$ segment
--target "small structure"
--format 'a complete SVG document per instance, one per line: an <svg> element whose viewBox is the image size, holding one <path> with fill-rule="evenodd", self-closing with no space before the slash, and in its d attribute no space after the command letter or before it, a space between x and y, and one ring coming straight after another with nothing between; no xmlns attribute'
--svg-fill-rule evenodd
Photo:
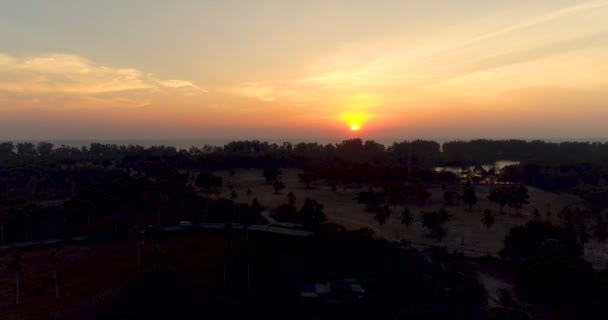
<svg viewBox="0 0 608 320"><path fill-rule="evenodd" d="M328 281L321 283L301 282L300 287L300 296L301 298L318 300L324 303L356 303L364 300L366 292L362 284L356 279L345 279L341 280Z"/></svg>

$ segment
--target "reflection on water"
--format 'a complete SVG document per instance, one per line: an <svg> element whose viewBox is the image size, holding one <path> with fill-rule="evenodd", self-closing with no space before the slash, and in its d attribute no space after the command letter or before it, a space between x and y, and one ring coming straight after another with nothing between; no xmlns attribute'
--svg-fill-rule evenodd
<svg viewBox="0 0 608 320"><path fill-rule="evenodd" d="M518 165L521 163L518 161L504 160L501 160L494 162L494 164L489 164L481 165L481 166L484 170L488 171L493 168L497 169L498 170L502 170L504 167L512 165ZM466 166L460 167L450 166L447 166L443 167L435 167L435 170L439 172L444 170L447 171L455 173L461 173L464 168L469 168L467 169L472 170L476 167L474 166Z"/></svg>

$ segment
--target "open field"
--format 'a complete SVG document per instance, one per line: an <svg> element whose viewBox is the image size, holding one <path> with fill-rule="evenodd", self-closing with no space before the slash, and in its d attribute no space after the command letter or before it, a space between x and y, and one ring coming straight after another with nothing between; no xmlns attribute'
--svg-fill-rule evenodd
<svg viewBox="0 0 608 320"><path fill-rule="evenodd" d="M529 187L530 203L524 206L519 215L511 209L505 206L504 214L500 214L499 206L487 199L491 186L479 185L475 187L479 201L469 213L467 205L444 206L442 186L431 186L432 196L427 205L423 206L412 204L408 205L414 216L414 221L408 228L400 223L400 215L404 206L391 207L393 213L386 224L380 227L373 218L373 214L365 211L365 206L356 202L355 198L358 192L370 190L368 185L350 186L346 189L339 184L336 191L332 191L331 185L324 181L316 181L309 190L299 180L298 175L301 171L297 169L282 169L282 178L285 188L277 195L271 185L265 184L261 169L238 169L233 176L227 171L219 171L214 173L223 177L225 186L229 181L239 196L236 201L248 202L256 197L264 207L271 208L287 202L287 193L292 192L296 195L296 206L300 208L305 198L309 197L323 204L329 222L333 222L351 229L366 227L374 230L376 234L391 240L408 240L416 244L430 245L439 244L455 249L477 252L481 255L498 253L503 247L504 238L512 227L523 224L532 219L532 211L537 208L541 214L541 219L548 219L555 223L559 221L558 213L565 206L581 202L577 197L566 194L556 194ZM436 210L441 207L445 207L453 217L446 225L447 235L441 243L429 237L427 229L422 226L420 212ZM586 245L585 257L596 266L604 266L608 264L608 248L604 245L592 241ZM495 215L495 224L488 229L481 221L482 211L489 208ZM462 185L447 186L447 190L462 192ZM223 187L222 197L230 197L230 189ZM246 189L252 189L252 196L246 197ZM548 218L546 212L551 212Z"/></svg>

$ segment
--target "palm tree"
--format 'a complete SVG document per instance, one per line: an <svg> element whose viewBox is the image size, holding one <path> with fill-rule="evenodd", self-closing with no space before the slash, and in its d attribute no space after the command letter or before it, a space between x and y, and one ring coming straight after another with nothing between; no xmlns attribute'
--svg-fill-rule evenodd
<svg viewBox="0 0 608 320"><path fill-rule="evenodd" d="M293 192L289 192L287 195L288 203L290 206L295 207L296 201L296 197L294 193Z"/></svg>
<svg viewBox="0 0 608 320"><path fill-rule="evenodd" d="M234 218L238 216L236 210L237 212L237 206L235 202L235 201L238 197L238 195L235 190L232 190L230 198L231 198L233 206L233 221L235 220Z"/></svg>
<svg viewBox="0 0 608 320"><path fill-rule="evenodd" d="M436 211L426 212L422 212L422 221L423 225L431 231L430 236L437 239L441 242L444 237L446 236L447 232L443 225L449 220L451 219L451 215L443 208Z"/></svg>
<svg viewBox="0 0 608 320"><path fill-rule="evenodd" d="M285 186L283 182L277 179L277 181L276 179L272 185L275 191L275 194L279 194L281 190L285 188Z"/></svg>
<svg viewBox="0 0 608 320"><path fill-rule="evenodd" d="M137 261L138 271L141 267L141 251L143 244L143 242L142 237L144 233L144 229L145 228L136 226L132 229L131 233L131 237L136 240L137 246Z"/></svg>
<svg viewBox="0 0 608 320"><path fill-rule="evenodd" d="M481 220L484 225L486 225L487 228L489 228L494 224L495 220L494 216L490 210L489 209L485 209L483 212L483 216Z"/></svg>
<svg viewBox="0 0 608 320"><path fill-rule="evenodd" d="M406 227L410 227L409 226L413 220L413 218L410 210L408 207L404 207L404 210L402 211L401 218L401 224L405 225ZM402 239L404 238L402 232Z"/></svg>
<svg viewBox="0 0 608 320"><path fill-rule="evenodd" d="M472 206L476 204L478 200L474 189L470 182L466 182L468 183L465 185L463 194L462 199L469 207L469 212L473 211L472 210Z"/></svg>
<svg viewBox="0 0 608 320"><path fill-rule="evenodd" d="M260 223L260 216L264 209L263 208L257 199L258 198L254 198L250 206L250 213L256 216L258 226Z"/></svg>
<svg viewBox="0 0 608 320"><path fill-rule="evenodd" d="M413 220L413 217L409 208L408 207L404 207L404 209L402 212L401 219L401 223L405 225L405 226L409 226Z"/></svg>
<svg viewBox="0 0 608 320"><path fill-rule="evenodd" d="M379 228L382 235L382 225L386 223L387 221L387 217L384 211L382 210L377 210L377 211L374 217L374 220L379 224L380 228Z"/></svg>
<svg viewBox="0 0 608 320"><path fill-rule="evenodd" d="M382 209L382 210L386 217L386 219L389 219L392 213L391 209L390 209L389 205L385 204Z"/></svg>
<svg viewBox="0 0 608 320"><path fill-rule="evenodd" d="M57 262L58 258L57 257L57 253L56 249L50 249L48 255L48 260L51 266L52 270L54 283L55 293L55 298L59 298L58 280L57 275Z"/></svg>
<svg viewBox="0 0 608 320"><path fill-rule="evenodd" d="M20 280L19 275L20 277L20 272L22 269L21 258L23 254L19 249L16 249L11 255L11 261L9 265L9 268L15 272L16 278L16 294L15 303L19 305L19 298Z"/></svg>

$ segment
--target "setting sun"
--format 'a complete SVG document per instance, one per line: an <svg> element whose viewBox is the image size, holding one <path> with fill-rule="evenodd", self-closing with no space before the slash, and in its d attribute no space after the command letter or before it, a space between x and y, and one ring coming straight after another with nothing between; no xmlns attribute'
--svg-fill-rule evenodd
<svg viewBox="0 0 608 320"><path fill-rule="evenodd" d="M375 116L370 114L365 113L355 112L348 112L342 114L338 117L340 121L344 122L348 127L352 131L359 131L365 123L369 120Z"/></svg>

